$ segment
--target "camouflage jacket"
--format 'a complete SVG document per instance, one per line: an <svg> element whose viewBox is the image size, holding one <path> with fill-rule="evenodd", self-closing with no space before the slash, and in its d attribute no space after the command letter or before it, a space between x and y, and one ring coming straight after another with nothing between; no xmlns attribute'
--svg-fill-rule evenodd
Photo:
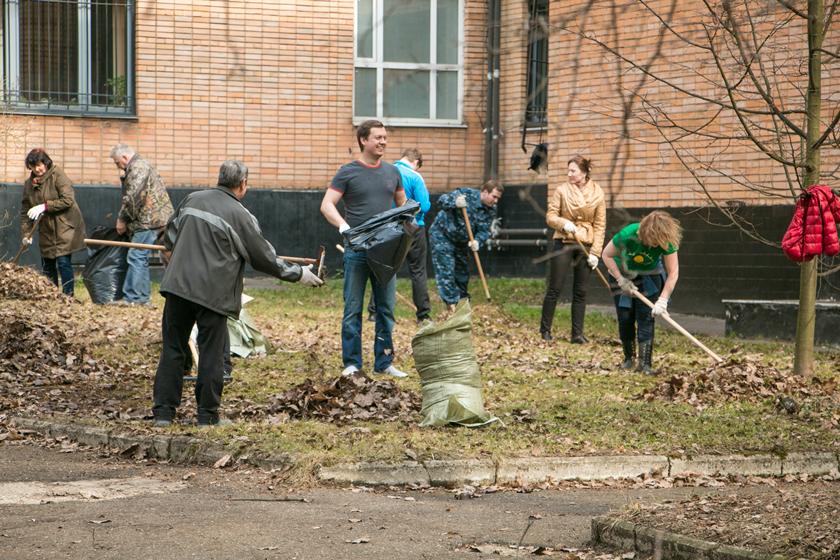
<svg viewBox="0 0 840 560"><path fill-rule="evenodd" d="M169 195L162 179L154 168L145 160L136 154L129 163L122 181L122 188L121 207L119 213L119 218L126 223L128 231L132 233L138 230L155 229L164 227L174 211Z"/></svg>
<svg viewBox="0 0 840 560"><path fill-rule="evenodd" d="M496 207L487 207L482 204L479 189L461 188L441 196L438 200L439 211L436 216L430 230L440 234L444 234L448 240L455 244L466 244L469 240L464 221L462 209L455 207L455 200L460 195L465 195L467 203L467 211L474 238L483 246L489 238L491 224L497 213Z"/></svg>

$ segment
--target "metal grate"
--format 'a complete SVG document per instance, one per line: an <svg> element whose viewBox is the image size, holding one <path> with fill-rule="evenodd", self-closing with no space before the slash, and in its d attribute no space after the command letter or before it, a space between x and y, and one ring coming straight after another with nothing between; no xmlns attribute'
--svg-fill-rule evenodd
<svg viewBox="0 0 840 560"><path fill-rule="evenodd" d="M133 34L134 0L0 0L2 19L3 64L2 69L2 102L4 110L31 112L131 115L134 111L133 84Z"/></svg>
<svg viewBox="0 0 840 560"><path fill-rule="evenodd" d="M527 73L527 99L525 119L526 127L543 127L547 125L548 75L548 12L549 4L548 0L529 0L529 22Z"/></svg>

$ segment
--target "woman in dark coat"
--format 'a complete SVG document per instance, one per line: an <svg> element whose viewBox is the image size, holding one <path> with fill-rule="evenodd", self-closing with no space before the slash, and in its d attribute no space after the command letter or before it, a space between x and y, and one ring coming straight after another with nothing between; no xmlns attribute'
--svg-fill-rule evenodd
<svg viewBox="0 0 840 560"><path fill-rule="evenodd" d="M60 285L64 294L72 296L74 292L74 279L71 261L71 253L84 248L85 226L81 212L75 200L72 183L59 166L55 165L43 149L37 148L28 153L24 163L31 174L24 184L21 208L21 231L23 239L31 242L31 238L34 233L34 225L38 223L39 241L43 272L56 286Z"/></svg>

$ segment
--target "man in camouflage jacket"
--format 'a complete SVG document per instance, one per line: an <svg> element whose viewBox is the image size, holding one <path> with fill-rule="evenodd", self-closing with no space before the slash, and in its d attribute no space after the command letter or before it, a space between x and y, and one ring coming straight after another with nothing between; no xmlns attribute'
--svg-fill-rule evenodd
<svg viewBox="0 0 840 560"><path fill-rule="evenodd" d="M496 205L503 194L503 185L494 181L488 181L479 189L461 188L441 196L438 201L439 210L429 231L429 237L436 283L441 299L451 307L457 304L460 299L469 297L468 291L469 273L469 251L477 251L481 244L489 240L491 223L496 216ZM466 209L475 241L470 243L464 220L462 208Z"/></svg>
<svg viewBox="0 0 840 560"><path fill-rule="evenodd" d="M121 205L116 223L116 230L121 235L127 233L133 243L153 244L173 213L173 206L163 180L151 164L142 158L129 146L120 143L112 149L110 155L116 165L123 173L121 177L122 187ZM128 267L123 285L124 303L133 304L148 304L150 298L149 251L141 249L129 249L127 257Z"/></svg>

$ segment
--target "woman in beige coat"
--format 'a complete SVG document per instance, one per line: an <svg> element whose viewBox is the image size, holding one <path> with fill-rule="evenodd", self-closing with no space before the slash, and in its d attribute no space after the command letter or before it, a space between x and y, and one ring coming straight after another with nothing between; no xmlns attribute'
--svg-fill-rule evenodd
<svg viewBox="0 0 840 560"><path fill-rule="evenodd" d="M55 165L44 149L36 148L29 152L25 160L25 165L30 171L30 177L25 181L21 207L21 232L23 239L31 241L35 224L38 223L39 241L43 272L54 284L59 285L59 275L63 293L72 296L74 292L74 279L71 258L72 253L84 248L85 226L81 212L75 200L72 183L59 166Z"/></svg>
<svg viewBox="0 0 840 560"><path fill-rule="evenodd" d="M577 154L568 161L568 180L549 193L546 222L554 231L555 253L550 264L550 272L541 313L540 332L543 340L552 340L551 330L556 306L569 269L573 269L573 289L571 309L571 342L577 344L588 342L583 333L587 286L591 272L598 264L604 241L606 221L606 206L603 192L600 186L590 178L591 161ZM584 245L587 252L582 249L578 241Z"/></svg>

